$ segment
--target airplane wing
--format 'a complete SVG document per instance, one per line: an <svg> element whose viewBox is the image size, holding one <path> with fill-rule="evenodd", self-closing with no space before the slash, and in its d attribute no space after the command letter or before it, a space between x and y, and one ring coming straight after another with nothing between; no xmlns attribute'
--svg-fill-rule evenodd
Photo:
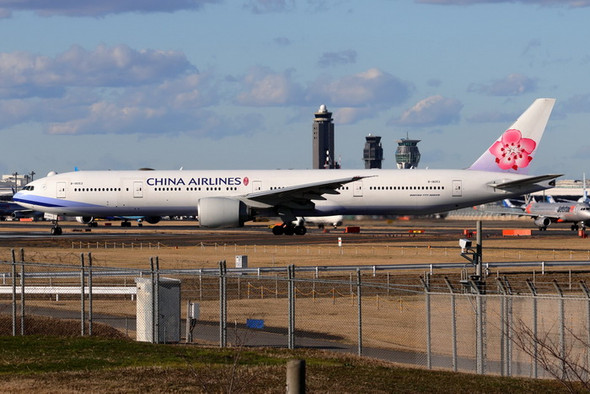
<svg viewBox="0 0 590 394"><path fill-rule="evenodd" d="M342 178L324 181L291 186L279 189L255 192L246 195L239 199L250 206L267 208L274 206L280 206L288 208L313 208L313 200L325 200L324 194L338 194L340 193L336 190L346 184L366 178L362 176L356 176L352 177Z"/></svg>
<svg viewBox="0 0 590 394"><path fill-rule="evenodd" d="M536 183L554 179L563 175L564 174L549 174L547 175L543 175L525 178L523 179L504 181L495 181L487 185L489 186L504 190L508 190L517 189L523 186L531 185Z"/></svg>

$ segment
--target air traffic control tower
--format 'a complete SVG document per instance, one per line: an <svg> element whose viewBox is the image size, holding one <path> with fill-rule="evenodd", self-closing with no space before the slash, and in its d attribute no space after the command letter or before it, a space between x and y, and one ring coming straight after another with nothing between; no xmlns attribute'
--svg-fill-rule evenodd
<svg viewBox="0 0 590 394"><path fill-rule="evenodd" d="M332 117L332 113L327 110L326 106L322 104L319 108L315 115L313 126L313 169L332 169L337 168L334 150L334 126Z"/></svg>
<svg viewBox="0 0 590 394"><path fill-rule="evenodd" d="M397 167L401 169L417 168L421 156L417 145L421 140L412 140L408 138L403 138L397 141L398 145L395 155Z"/></svg>
<svg viewBox="0 0 590 394"><path fill-rule="evenodd" d="M370 134L365 137L366 141L363 152L363 159L365 162L365 169L371 169L375 168L380 169L382 168L383 150L380 136L374 136Z"/></svg>

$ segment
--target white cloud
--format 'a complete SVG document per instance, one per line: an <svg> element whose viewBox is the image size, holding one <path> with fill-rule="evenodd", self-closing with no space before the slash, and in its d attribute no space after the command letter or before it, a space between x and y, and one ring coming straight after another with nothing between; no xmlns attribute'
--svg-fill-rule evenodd
<svg viewBox="0 0 590 394"><path fill-rule="evenodd" d="M31 11L41 16L52 16L59 15L75 17L102 17L107 15L134 12L143 13L166 12L173 12L183 10L196 10L207 4L218 4L222 2L221 0L168 0L164 1L158 0L112 0L90 1L77 1L55 0L48 1L40 0L0 0L0 18L10 17L13 12L22 11Z"/></svg>
<svg viewBox="0 0 590 394"><path fill-rule="evenodd" d="M242 87L235 100L237 104L248 106L273 106L289 104L300 104L303 96L301 87L293 81L292 71L288 70L281 73L277 73L266 67L252 67L247 74L239 79Z"/></svg>
<svg viewBox="0 0 590 394"><path fill-rule="evenodd" d="M175 51L136 50L123 45L112 47L101 45L94 50L88 51L78 46L74 46L53 58L22 52L0 53L0 98L18 97L57 97L64 94L64 86L107 87L120 87L153 83L187 73L196 72L195 68L190 64L183 53Z"/></svg>
<svg viewBox="0 0 590 394"><path fill-rule="evenodd" d="M391 120L388 124L416 127L426 127L446 125L456 123L460 117L460 111L463 106L458 100L437 95L438 96L431 96L420 101L412 107L405 111L399 119Z"/></svg>
<svg viewBox="0 0 590 394"><path fill-rule="evenodd" d="M516 96L536 91L537 85L537 80L518 73L513 73L504 78L495 80L487 84L472 84L467 91L480 93L492 96Z"/></svg>
<svg viewBox="0 0 590 394"><path fill-rule="evenodd" d="M228 120L218 121L220 115L205 109L219 102L218 90L215 85L215 76L209 73L199 74L182 53L173 51L135 50L125 46L108 47L100 46L89 52L77 46L53 58L38 56L27 53L0 53L0 127L4 128L27 122L40 122L49 134L99 134L114 133L123 134L194 133L214 136L212 126L221 123L228 127L223 133L243 132L242 127Z"/></svg>
<svg viewBox="0 0 590 394"><path fill-rule="evenodd" d="M581 8L590 6L590 0L415 0L416 3L444 5L464 5L487 4L510 3L521 3L526 5L549 6L567 6L571 8Z"/></svg>
<svg viewBox="0 0 590 394"><path fill-rule="evenodd" d="M376 68L372 68L364 72L344 77L337 80L330 80L326 78L322 78L317 81L310 87L308 95L308 101L329 104L333 106L351 107L368 106L389 106L402 103L408 98L413 86L409 83Z"/></svg>
<svg viewBox="0 0 590 394"><path fill-rule="evenodd" d="M353 64L356 62L357 54L356 50L345 50L337 52L327 52L322 55L317 63L322 67L327 67L340 65Z"/></svg>
<svg viewBox="0 0 590 394"><path fill-rule="evenodd" d="M271 13L285 12L290 11L295 8L295 0L248 0L244 6L247 9L256 14Z"/></svg>

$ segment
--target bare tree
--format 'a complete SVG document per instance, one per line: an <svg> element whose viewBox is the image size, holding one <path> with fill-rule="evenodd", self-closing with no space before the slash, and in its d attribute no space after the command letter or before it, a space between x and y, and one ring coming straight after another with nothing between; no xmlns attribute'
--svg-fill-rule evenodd
<svg viewBox="0 0 590 394"><path fill-rule="evenodd" d="M587 354L590 349L588 342L575 333L569 328L565 328L568 334L569 341L563 345L550 330L546 330L541 334L536 334L527 323L520 319L515 322L512 337L513 343L525 353L531 357L533 363L535 362L549 374L564 385L568 391L573 393L590 391L590 373Z"/></svg>

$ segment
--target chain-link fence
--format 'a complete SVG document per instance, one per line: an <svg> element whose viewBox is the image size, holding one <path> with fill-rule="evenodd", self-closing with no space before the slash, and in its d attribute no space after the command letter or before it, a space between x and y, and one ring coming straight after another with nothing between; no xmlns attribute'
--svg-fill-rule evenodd
<svg viewBox="0 0 590 394"><path fill-rule="evenodd" d="M220 346L305 347L352 353L405 364L441 369L510 376L576 378L587 377L590 354L590 294L584 285L563 291L557 282L551 283L554 293L540 295L532 281L516 292L506 279L487 279L487 289L475 286L458 274L426 276L420 280L413 274L400 275L387 272L363 273L354 267L348 272L324 274L301 272L292 265L272 274L248 274L226 269L222 262L216 270L160 270L157 258L151 260L150 270L122 269L92 266L92 255L80 255L80 266L24 262L24 257L13 254L12 261L0 262L0 334L5 335L62 335L62 322L70 322L69 335L93 335L99 332L111 332L137 340L156 342L189 342Z"/></svg>

